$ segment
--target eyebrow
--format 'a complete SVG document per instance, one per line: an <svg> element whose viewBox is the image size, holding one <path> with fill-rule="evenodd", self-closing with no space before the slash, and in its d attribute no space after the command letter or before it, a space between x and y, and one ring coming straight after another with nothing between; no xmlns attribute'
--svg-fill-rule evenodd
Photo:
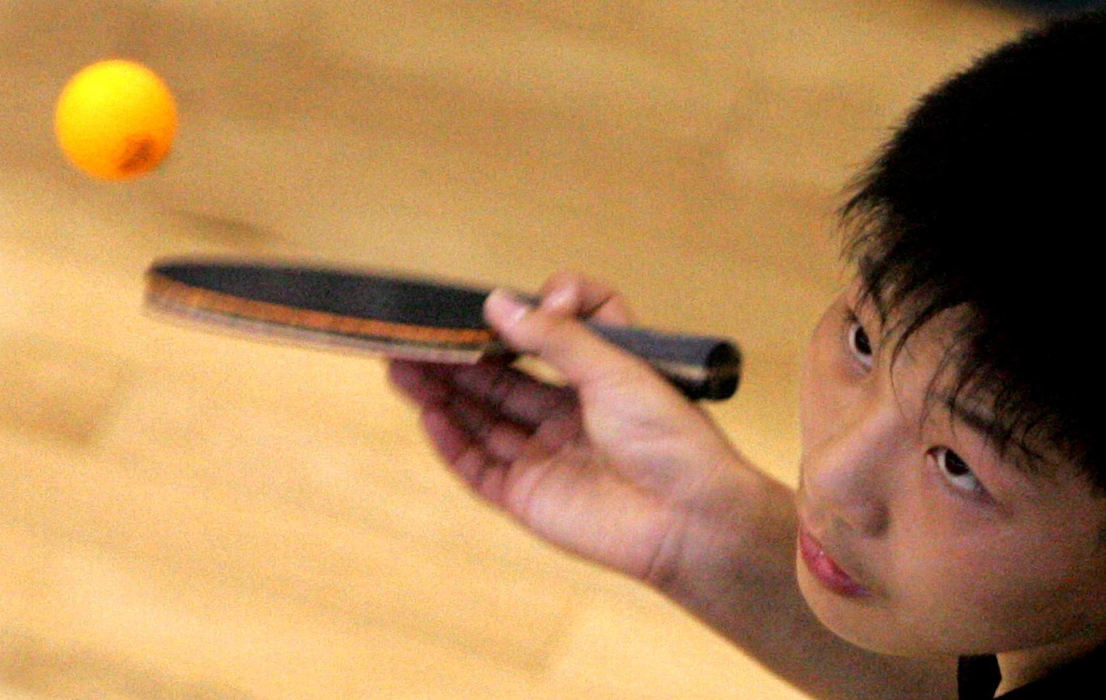
<svg viewBox="0 0 1106 700"><path fill-rule="evenodd" d="M1026 474L1035 475L1042 473L1041 466L1047 462L1046 457L1038 450L1034 449L1023 439L1016 436L990 413L965 404L951 395L941 393L938 398L952 417L983 436L1001 455L1006 456L1012 447L1017 451L1011 460L1018 471Z"/></svg>

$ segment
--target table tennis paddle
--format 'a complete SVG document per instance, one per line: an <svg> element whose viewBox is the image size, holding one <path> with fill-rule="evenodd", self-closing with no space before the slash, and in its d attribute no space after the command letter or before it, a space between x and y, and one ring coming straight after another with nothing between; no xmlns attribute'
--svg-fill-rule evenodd
<svg viewBox="0 0 1106 700"><path fill-rule="evenodd" d="M391 273L382 274L316 266L228 260L179 259L156 261L146 273L146 307L179 318L264 338L280 338L314 346L349 349L382 356L443 363L473 363L490 356L511 354L483 320L482 306L490 290ZM644 359L691 399L723 400L733 396L740 378L741 360L739 349L725 338L666 333L635 327L620 327L587 322L592 329L607 340Z"/></svg>

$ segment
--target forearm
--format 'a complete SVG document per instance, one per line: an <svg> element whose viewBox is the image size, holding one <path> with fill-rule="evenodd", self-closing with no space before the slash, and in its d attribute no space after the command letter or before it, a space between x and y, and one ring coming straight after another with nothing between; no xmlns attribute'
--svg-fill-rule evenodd
<svg viewBox="0 0 1106 700"><path fill-rule="evenodd" d="M717 502L706 506L700 515L689 515L680 542L673 545L673 564L665 571L658 570L651 583L779 676L816 697L955 697L955 659L913 659L875 654L851 645L830 632L814 616L803 599L796 582L795 551L796 516L792 490L756 471L739 464L720 471L710 490Z"/></svg>

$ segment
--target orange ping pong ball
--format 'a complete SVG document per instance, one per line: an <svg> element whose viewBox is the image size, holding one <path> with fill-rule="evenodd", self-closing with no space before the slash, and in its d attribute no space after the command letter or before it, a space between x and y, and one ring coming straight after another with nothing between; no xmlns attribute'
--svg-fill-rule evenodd
<svg viewBox="0 0 1106 700"><path fill-rule="evenodd" d="M132 61L114 59L94 63L77 72L65 86L56 105L54 125L59 146L74 165L93 176L110 180L126 180L147 172L156 167L169 152L177 128L177 119L175 101L166 84L149 68Z"/></svg>

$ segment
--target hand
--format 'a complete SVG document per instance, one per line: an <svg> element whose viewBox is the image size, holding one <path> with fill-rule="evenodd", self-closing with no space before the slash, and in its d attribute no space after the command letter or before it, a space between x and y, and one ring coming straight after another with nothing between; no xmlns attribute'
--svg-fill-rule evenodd
<svg viewBox="0 0 1106 700"><path fill-rule="evenodd" d="M564 376L567 386L544 383L500 360L469 366L441 366L396 361L390 369L394 384L421 406L424 428L444 460L478 493L554 544L659 586L676 574L684 559L699 546L688 535L720 509L733 513L736 453L702 410L689 402L644 362L597 338L578 318L587 317L613 324L627 324L631 317L622 299L609 288L576 275L562 273L546 283L539 308L531 308L499 290L490 296L484 309L488 321L512 349L539 357Z"/></svg>

